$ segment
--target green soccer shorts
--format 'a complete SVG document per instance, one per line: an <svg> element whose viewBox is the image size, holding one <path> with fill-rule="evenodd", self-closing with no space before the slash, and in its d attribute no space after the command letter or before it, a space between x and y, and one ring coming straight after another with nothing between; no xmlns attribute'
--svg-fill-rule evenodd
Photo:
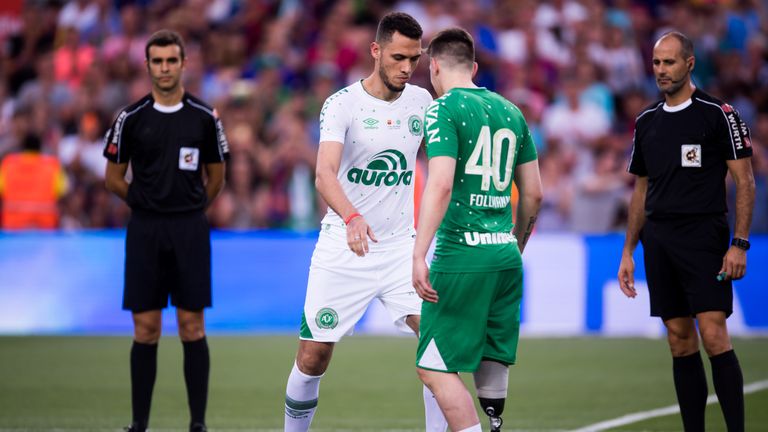
<svg viewBox="0 0 768 432"><path fill-rule="evenodd" d="M437 291L439 298L437 303L423 302L416 364L419 368L445 372L475 372L483 359L496 361L508 365L515 363L519 334L522 291L522 268L484 273L451 273L431 272L430 279L433 288Z"/></svg>

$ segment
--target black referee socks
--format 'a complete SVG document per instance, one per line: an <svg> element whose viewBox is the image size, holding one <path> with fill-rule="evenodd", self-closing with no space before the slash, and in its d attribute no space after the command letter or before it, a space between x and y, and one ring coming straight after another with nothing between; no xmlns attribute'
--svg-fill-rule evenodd
<svg viewBox="0 0 768 432"><path fill-rule="evenodd" d="M712 376L716 394L720 403L727 427L728 432L741 432L745 430L744 411L743 377L740 365L738 359L733 350L731 350L709 358L712 368Z"/></svg>
<svg viewBox="0 0 768 432"><path fill-rule="evenodd" d="M705 413L706 401L708 393L706 378L702 360L699 351L694 352L696 353L680 357L673 357L673 370L674 382L683 422L685 432L703 432L705 429Z"/></svg>
<svg viewBox="0 0 768 432"><path fill-rule="evenodd" d="M184 372L191 418L191 423L205 423L205 416L208 392L209 373L210 367L209 349L206 338L204 337L196 341L182 342L184 354Z"/></svg>
<svg viewBox="0 0 768 432"><path fill-rule="evenodd" d="M158 344L145 344L134 341L131 349L130 356L131 388L133 422L142 430L146 429L148 426L152 394L156 376L157 366L157 358Z"/></svg>

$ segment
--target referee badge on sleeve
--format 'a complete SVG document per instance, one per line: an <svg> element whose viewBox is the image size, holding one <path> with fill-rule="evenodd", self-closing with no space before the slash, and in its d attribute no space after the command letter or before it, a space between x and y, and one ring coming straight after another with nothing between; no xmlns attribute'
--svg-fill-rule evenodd
<svg viewBox="0 0 768 432"><path fill-rule="evenodd" d="M181 147L179 155L179 169L193 171L197 170L199 161L199 148Z"/></svg>
<svg viewBox="0 0 768 432"><path fill-rule="evenodd" d="M701 150L701 144L683 144L681 147L681 167L702 167Z"/></svg>

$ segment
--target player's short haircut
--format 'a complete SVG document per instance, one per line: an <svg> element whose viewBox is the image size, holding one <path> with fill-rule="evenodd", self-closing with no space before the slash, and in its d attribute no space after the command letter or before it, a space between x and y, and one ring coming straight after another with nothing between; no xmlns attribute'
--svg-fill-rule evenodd
<svg viewBox="0 0 768 432"><path fill-rule="evenodd" d="M692 41L688 37L682 33L677 31L671 31L666 33L659 38L659 41L668 37L672 37L676 39L680 42L681 46L681 56L686 60L693 56L694 56L694 49Z"/></svg>
<svg viewBox="0 0 768 432"><path fill-rule="evenodd" d="M475 60L474 42L472 37L466 30L459 28L450 28L441 31L431 40L427 49L427 54L431 57L446 61L451 65L463 65L472 68Z"/></svg>
<svg viewBox="0 0 768 432"><path fill-rule="evenodd" d="M377 29L376 40L377 44L383 44L391 42L393 33L397 32L410 39L418 40L422 37L423 31L418 22L411 15L401 12L392 12L385 15L380 21Z"/></svg>
<svg viewBox="0 0 768 432"><path fill-rule="evenodd" d="M149 59L149 50L151 46L158 46L163 47L172 45L176 45L180 47L181 60L185 59L185 53L184 42L180 34L174 31L164 29L156 32L151 35L145 46L145 56L148 61Z"/></svg>

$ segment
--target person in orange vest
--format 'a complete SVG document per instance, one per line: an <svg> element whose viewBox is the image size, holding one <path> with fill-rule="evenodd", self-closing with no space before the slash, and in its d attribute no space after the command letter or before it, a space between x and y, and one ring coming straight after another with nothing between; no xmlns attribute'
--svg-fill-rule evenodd
<svg viewBox="0 0 768 432"><path fill-rule="evenodd" d="M0 228L7 230L36 229L57 229L59 221L58 201L67 190L67 180L60 163L56 157L41 153L41 141L36 135L30 134L23 139L22 151L8 154L0 164L0 197L2 209L0 213Z"/></svg>

